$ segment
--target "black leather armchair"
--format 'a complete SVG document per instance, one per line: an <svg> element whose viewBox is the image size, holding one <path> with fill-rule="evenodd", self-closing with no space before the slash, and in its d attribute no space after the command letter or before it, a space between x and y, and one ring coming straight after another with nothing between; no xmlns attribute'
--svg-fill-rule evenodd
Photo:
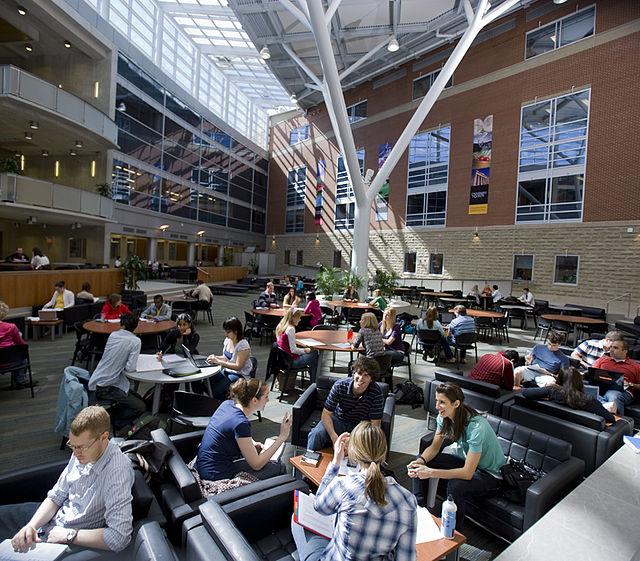
<svg viewBox="0 0 640 561"><path fill-rule="evenodd" d="M584 471L584 461L571 456L571 444L564 441L489 414L487 419L497 436L505 456L526 462L529 465L542 471L542 477L527 489L524 506L512 502L501 496L476 498L468 500L466 515L484 527L509 541L513 541L529 528L581 481ZM430 445L435 434L432 430L420 440L420 452Z"/></svg>
<svg viewBox="0 0 640 561"><path fill-rule="evenodd" d="M293 405L292 416L291 444L297 447L306 448L308 435L320 420L323 407L330 390L334 383L342 378L318 375L317 381L309 386ZM393 432L395 408L395 395L389 392L388 384L381 382L377 382L382 389L385 400L381 427L386 436L389 449Z"/></svg>
<svg viewBox="0 0 640 561"><path fill-rule="evenodd" d="M183 535L186 552L185 561L210 561L219 557L212 557L211 552L217 549L223 552L221 559L236 561L294 561L295 546L290 529L290 522L293 511L293 494L296 489L308 493L308 486L301 480L294 480L287 484L260 492L246 498L222 505L209 501L200 506L200 515L190 519L184 524Z"/></svg>
<svg viewBox="0 0 640 561"><path fill-rule="evenodd" d="M165 533L157 522L153 521L142 524L138 530L133 544L131 547L131 554L127 558L133 561L178 561L178 558L172 546L167 540Z"/></svg>
<svg viewBox="0 0 640 561"><path fill-rule="evenodd" d="M204 431L186 433L169 437L163 429L157 429L151 433L152 440L166 445L173 451L167 462L167 469L159 490L159 498L162 510L169 522L169 536L175 544L179 538L182 526L185 521L198 514L198 507L209 500L222 505L290 482L295 479L290 475L282 475L234 489L207 498L203 498L199 485L187 465L196 455L198 446L201 442Z"/></svg>
<svg viewBox="0 0 640 561"><path fill-rule="evenodd" d="M514 394L513 398L504 404L502 412L503 417L521 425L556 437L572 444L572 455L583 460L585 464L585 474L589 475L617 450L623 443L623 434L632 435L632 424L624 420L619 420L610 426L606 426L604 418L589 412L573 409L565 405L545 400L535 400L527 399L518 394Z"/></svg>

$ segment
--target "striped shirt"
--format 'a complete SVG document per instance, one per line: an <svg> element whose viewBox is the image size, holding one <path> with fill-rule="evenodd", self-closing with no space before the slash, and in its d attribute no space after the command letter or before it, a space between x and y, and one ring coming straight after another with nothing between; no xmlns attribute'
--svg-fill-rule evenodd
<svg viewBox="0 0 640 561"><path fill-rule="evenodd" d="M110 441L103 455L93 464L81 464L73 455L56 483L46 496L60 507L53 518L43 529L48 532L55 526L79 529L95 529L104 528L103 540L111 551L121 551L130 543L132 532L132 497L131 490L134 480L134 475L130 460L123 454L115 443Z"/></svg>
<svg viewBox="0 0 640 561"><path fill-rule="evenodd" d="M89 390L95 391L97 386L106 387L114 386L126 393L129 391L130 383L124 372L135 372L137 368L137 362L141 347L141 340L134 334L124 329L120 329L112 333L108 338L103 355L95 370L92 374L88 384Z"/></svg>
<svg viewBox="0 0 640 561"><path fill-rule="evenodd" d="M591 366L601 357L605 354L604 345L604 339L598 340L593 339L591 340L586 340L579 344L575 350L578 352L584 362Z"/></svg>
<svg viewBox="0 0 640 561"><path fill-rule="evenodd" d="M360 473L338 478L339 466L331 462L317 492L314 504L316 511L326 515L337 514L332 538L322 555L321 560L342 561L385 561L389 559L397 561L416 561L417 502L412 493L402 487L391 477L386 478L385 497L388 503L383 507L365 495L365 473Z"/></svg>
<svg viewBox="0 0 640 561"><path fill-rule="evenodd" d="M357 397L353 392L353 378L345 378L334 383L324 404L324 408L333 413L341 420L350 423L356 424L364 420L378 420L382 419L384 403L384 397L380 387L376 382L371 382L363 394Z"/></svg>
<svg viewBox="0 0 640 561"><path fill-rule="evenodd" d="M475 333L475 322L473 318L469 316L465 315L459 315L452 320L449 325L449 334L455 342L455 337L463 333Z"/></svg>

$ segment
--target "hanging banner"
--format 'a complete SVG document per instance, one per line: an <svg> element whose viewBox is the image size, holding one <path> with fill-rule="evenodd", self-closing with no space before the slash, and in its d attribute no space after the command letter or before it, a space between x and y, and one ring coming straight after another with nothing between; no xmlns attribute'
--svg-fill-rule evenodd
<svg viewBox="0 0 640 561"><path fill-rule="evenodd" d="M389 189L390 187L388 178L382 186L376 198L376 221L383 221L388 219L388 211ZM379 171L385 162L391 151L392 147L392 143L386 143L379 146L378 161L378 165Z"/></svg>
<svg viewBox="0 0 640 561"><path fill-rule="evenodd" d="M488 210L488 202L490 178L492 143L493 115L483 118L474 119L473 154L469 205L468 214L472 215L483 214L487 214Z"/></svg>
<svg viewBox="0 0 640 561"><path fill-rule="evenodd" d="M315 225L321 225L322 223L323 192L325 186L326 170L326 164L325 160L318 160L316 172L317 180L315 204L315 210L314 221Z"/></svg>

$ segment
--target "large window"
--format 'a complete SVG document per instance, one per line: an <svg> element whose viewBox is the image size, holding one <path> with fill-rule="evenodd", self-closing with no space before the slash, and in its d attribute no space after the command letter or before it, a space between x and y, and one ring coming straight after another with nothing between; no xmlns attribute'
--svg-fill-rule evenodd
<svg viewBox="0 0 640 561"><path fill-rule="evenodd" d="M413 94L412 99L415 100L424 97L433 85L441 70L436 70L420 77L415 79L413 82ZM447 83L446 82L445 88L452 87L452 79L451 77Z"/></svg>
<svg viewBox="0 0 640 561"><path fill-rule="evenodd" d="M306 166L289 170L288 177L286 199L286 211L285 230L287 233L296 232L302 232L304 229L304 213L306 180Z"/></svg>
<svg viewBox="0 0 640 561"><path fill-rule="evenodd" d="M530 254L513 255L513 274L512 276L513 280L522 281L531 281L533 278L533 270L534 256Z"/></svg>
<svg viewBox="0 0 640 561"><path fill-rule="evenodd" d="M579 256L573 255L555 255L554 280L554 284L560 284L577 285L578 281Z"/></svg>
<svg viewBox="0 0 640 561"><path fill-rule="evenodd" d="M367 102L366 100L350 106L346 108L347 113L350 123L354 123L364 119L367 117Z"/></svg>
<svg viewBox="0 0 640 561"><path fill-rule="evenodd" d="M292 145L302 142L308 139L309 135L309 125L305 125L300 127L295 128L290 131L290 139L289 144Z"/></svg>
<svg viewBox="0 0 640 561"><path fill-rule="evenodd" d="M355 202L350 203L336 204L335 219L335 229L350 229L354 228L355 206Z"/></svg>
<svg viewBox="0 0 640 561"><path fill-rule="evenodd" d="M561 220L582 220L582 212L586 162L590 93L588 89L522 107L516 222L545 222Z"/></svg>
<svg viewBox="0 0 640 561"><path fill-rule="evenodd" d="M449 126L416 134L409 145L409 162L407 200L407 226L432 226L445 224L448 178L449 152L451 128Z"/></svg>
<svg viewBox="0 0 640 561"><path fill-rule="evenodd" d="M417 252L409 252L404 254L404 261L403 272L408 273L416 273L417 257Z"/></svg>
<svg viewBox="0 0 640 561"><path fill-rule="evenodd" d="M595 6L592 6L538 28L527 33L526 38L526 49L525 58L527 59L570 44L585 38L592 36L595 32Z"/></svg>
<svg viewBox="0 0 640 561"><path fill-rule="evenodd" d="M337 162L336 185L335 229L351 229L354 227L355 205L355 197L352 185L347 174L346 163L343 157L339 156ZM364 174L365 150L361 148L356 151L358 161L360 174Z"/></svg>
<svg viewBox="0 0 640 561"><path fill-rule="evenodd" d="M441 253L431 253L429 256L429 274L434 275L443 275L443 267L444 255Z"/></svg>

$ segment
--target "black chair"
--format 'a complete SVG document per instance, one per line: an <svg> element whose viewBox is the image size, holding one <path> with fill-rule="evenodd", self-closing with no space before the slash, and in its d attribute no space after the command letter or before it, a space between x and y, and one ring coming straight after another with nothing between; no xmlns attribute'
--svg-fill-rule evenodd
<svg viewBox="0 0 640 561"><path fill-rule="evenodd" d="M492 318L484 317L476 317L475 320L476 331L478 336L487 340L491 340L493 335L494 330L494 326Z"/></svg>
<svg viewBox="0 0 640 561"><path fill-rule="evenodd" d="M4 374L9 373L13 374L26 368L28 373L31 396L33 399L34 397L32 373L30 363L28 344L24 343L0 348L0 374ZM11 382L11 387L13 387L13 378Z"/></svg>
<svg viewBox="0 0 640 561"><path fill-rule="evenodd" d="M391 366L391 374L393 375L395 368L405 366L408 368L409 381L412 381L411 362L410 358L412 349L410 343L406 341L402 341L404 348L404 358L402 362L393 364Z"/></svg>
<svg viewBox="0 0 640 561"><path fill-rule="evenodd" d="M303 381L305 371L311 380L311 374L307 365L296 367L292 365L293 361L292 357L282 349L281 350L275 342L272 346L268 360L265 380L268 380L270 376L273 376L271 387L271 391L273 391L277 380L279 384L280 394L277 400L282 401L283 394L295 388L295 382L299 373L301 374ZM292 375L295 379L290 387L289 382Z"/></svg>
<svg viewBox="0 0 640 561"><path fill-rule="evenodd" d="M88 364L91 341L90 334L83 326L83 322L76 322L73 327L76 334L76 342L72 359L71 364L73 367L77 359L80 363L85 362Z"/></svg>
<svg viewBox="0 0 640 561"><path fill-rule="evenodd" d="M340 324L340 320L341 316L332 308L328 306L321 306L320 307L323 314L323 322L326 324L337 326Z"/></svg>
<svg viewBox="0 0 640 561"><path fill-rule="evenodd" d="M295 329L296 332L307 331L311 329L311 324L312 317L309 315L303 315Z"/></svg>
<svg viewBox="0 0 640 561"><path fill-rule="evenodd" d="M384 382L389 385L389 387L393 388L393 374L392 359L390 355L386 354L381 354L373 357L378 364L380 371L380 380ZM352 375L351 368L348 376Z"/></svg>
<svg viewBox="0 0 640 561"><path fill-rule="evenodd" d="M256 357L252 356L250 356L248 360L250 361L252 365L251 370L248 376L252 379L256 377L258 366L258 361ZM257 411L256 414L258 418L259 422L262 422L262 418L261 411Z"/></svg>
<svg viewBox="0 0 640 561"><path fill-rule="evenodd" d="M212 303L207 301L205 306L202 306L199 301L198 304L200 304L199 306L194 307L194 317L195 315L194 322L200 312L202 312L204 319L208 320L210 325L214 325L213 317L212 312Z"/></svg>
<svg viewBox="0 0 640 561"><path fill-rule="evenodd" d="M506 315L501 318L495 318L493 321L493 328L499 342L502 343L503 338L509 343L508 319Z"/></svg>
<svg viewBox="0 0 640 561"><path fill-rule="evenodd" d="M194 430L206 428L212 415L222 402L212 397L187 391L178 390L173 393L173 401L168 420L168 431L172 435L175 423Z"/></svg>
<svg viewBox="0 0 640 561"><path fill-rule="evenodd" d="M455 342L451 342L450 346L455 349L456 366L460 364L460 350L469 350L474 349L475 353L475 358L476 362L478 361L477 338L477 333L473 332L468 333L461 333L455 337Z"/></svg>
<svg viewBox="0 0 640 561"><path fill-rule="evenodd" d="M250 312L244 311L245 319L245 324L243 333L248 342L250 343L254 334L260 336L259 332L257 328L255 320L255 316Z"/></svg>
<svg viewBox="0 0 640 561"><path fill-rule="evenodd" d="M417 345L421 345L424 355L431 351L434 356L434 365L438 361L441 349L441 339L442 337L439 331L435 330L428 330L420 329L416 331ZM416 350L414 362L417 362L418 351Z"/></svg>

